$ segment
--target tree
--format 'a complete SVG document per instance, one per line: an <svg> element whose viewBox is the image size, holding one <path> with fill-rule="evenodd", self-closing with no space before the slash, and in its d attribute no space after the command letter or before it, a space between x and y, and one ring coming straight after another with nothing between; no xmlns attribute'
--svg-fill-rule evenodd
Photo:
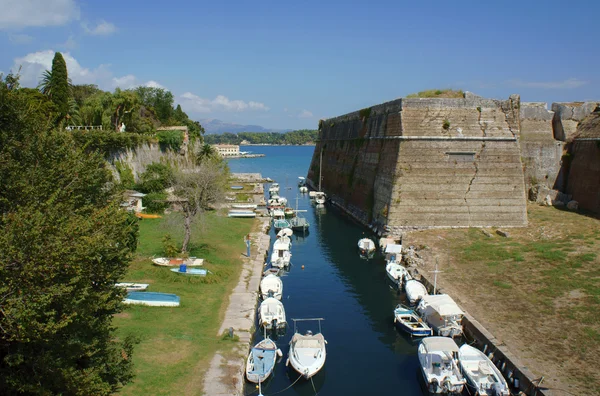
<svg viewBox="0 0 600 396"><path fill-rule="evenodd" d="M125 274L137 237L137 222L119 208L120 200L111 188L112 176L100 154L89 154L78 148L69 133L52 129L53 121L38 103L44 103L30 93L12 90L3 82L0 86L0 225L0 386L3 395L29 394L34 395L111 395L133 377L131 358L134 342L132 338L117 341L111 324L113 315L121 310L124 291L114 286Z"/></svg>
<svg viewBox="0 0 600 396"><path fill-rule="evenodd" d="M40 91L51 98L56 105L59 114L58 119L60 121L69 113L69 101L71 96L70 89L70 82L68 76L67 66L65 60L60 52L56 52L53 59L51 72L47 70L43 73L41 81L38 87Z"/></svg>
<svg viewBox="0 0 600 396"><path fill-rule="evenodd" d="M181 201L182 211L184 219L184 238L182 246L182 253L188 252L188 247L191 236L191 225L198 216L206 210L210 209L213 204L222 200L226 188L228 177L228 170L225 162L219 159L201 162L197 168L185 169L175 173L174 182L174 193Z"/></svg>
<svg viewBox="0 0 600 396"><path fill-rule="evenodd" d="M213 160L218 154L214 147L208 143L204 143L201 147L196 157L199 164L207 160Z"/></svg>

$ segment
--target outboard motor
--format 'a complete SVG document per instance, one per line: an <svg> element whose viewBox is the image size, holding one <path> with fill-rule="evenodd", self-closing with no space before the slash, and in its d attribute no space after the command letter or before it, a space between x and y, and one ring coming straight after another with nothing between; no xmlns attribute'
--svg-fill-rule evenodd
<svg viewBox="0 0 600 396"><path fill-rule="evenodd" d="M272 329L275 330L277 329L277 319L273 319L272 322Z"/></svg>
<svg viewBox="0 0 600 396"><path fill-rule="evenodd" d="M268 290L267 297L269 298L274 297L274 291L272 290Z"/></svg>
<svg viewBox="0 0 600 396"><path fill-rule="evenodd" d="M439 388L440 388L438 380L435 378L433 378L429 384L429 392L434 393L438 393Z"/></svg>

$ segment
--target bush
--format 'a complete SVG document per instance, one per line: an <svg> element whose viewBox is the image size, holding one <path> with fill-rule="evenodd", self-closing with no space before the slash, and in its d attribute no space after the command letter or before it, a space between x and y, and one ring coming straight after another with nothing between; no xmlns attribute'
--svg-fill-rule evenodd
<svg viewBox="0 0 600 396"><path fill-rule="evenodd" d="M120 185L126 189L131 189L135 188L135 181L132 169L125 163L120 161L116 161L115 166L119 175L120 179Z"/></svg>
<svg viewBox="0 0 600 396"><path fill-rule="evenodd" d="M162 241L163 245L163 249L166 256L167 257L174 257L178 256L179 252L180 252L172 238L170 234L165 234Z"/></svg>
<svg viewBox="0 0 600 396"><path fill-rule="evenodd" d="M451 125L449 121L449 119L448 121L447 119L443 121L443 125L442 126L444 130L448 130L449 129Z"/></svg>
<svg viewBox="0 0 600 396"><path fill-rule="evenodd" d="M152 163L146 167L146 169L140 176L140 181L136 188L140 191L144 193L161 192L170 187L173 181L173 169L168 165L160 163Z"/></svg>
<svg viewBox="0 0 600 396"><path fill-rule="evenodd" d="M183 143L184 136L182 131L159 131L157 134L158 141L163 151L169 150L175 151L179 151Z"/></svg>
<svg viewBox="0 0 600 396"><path fill-rule="evenodd" d="M142 199L145 210L148 213L162 214L169 205L166 201L167 197L167 194L163 192L150 192Z"/></svg>
<svg viewBox="0 0 600 396"><path fill-rule="evenodd" d="M112 152L127 149L133 149L145 143L148 144L154 140L150 137L145 135L123 132L125 133L96 130L91 131L77 130L70 132L77 144L91 151L98 151L107 156Z"/></svg>

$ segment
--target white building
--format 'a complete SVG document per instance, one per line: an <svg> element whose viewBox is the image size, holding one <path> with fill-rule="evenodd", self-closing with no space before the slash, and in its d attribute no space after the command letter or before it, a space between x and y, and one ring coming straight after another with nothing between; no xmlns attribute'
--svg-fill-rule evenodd
<svg viewBox="0 0 600 396"><path fill-rule="evenodd" d="M238 156L240 155L239 146L240 145L215 144L217 145L213 145L213 148L223 157L227 157Z"/></svg>

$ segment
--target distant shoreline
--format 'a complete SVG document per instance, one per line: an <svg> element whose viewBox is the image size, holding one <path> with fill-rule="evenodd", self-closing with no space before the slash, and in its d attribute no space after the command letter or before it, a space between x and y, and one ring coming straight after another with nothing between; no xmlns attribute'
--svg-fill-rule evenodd
<svg viewBox="0 0 600 396"><path fill-rule="evenodd" d="M250 144L252 143L244 144L241 143L238 145L243 146L313 146L317 145L315 143L297 144Z"/></svg>

